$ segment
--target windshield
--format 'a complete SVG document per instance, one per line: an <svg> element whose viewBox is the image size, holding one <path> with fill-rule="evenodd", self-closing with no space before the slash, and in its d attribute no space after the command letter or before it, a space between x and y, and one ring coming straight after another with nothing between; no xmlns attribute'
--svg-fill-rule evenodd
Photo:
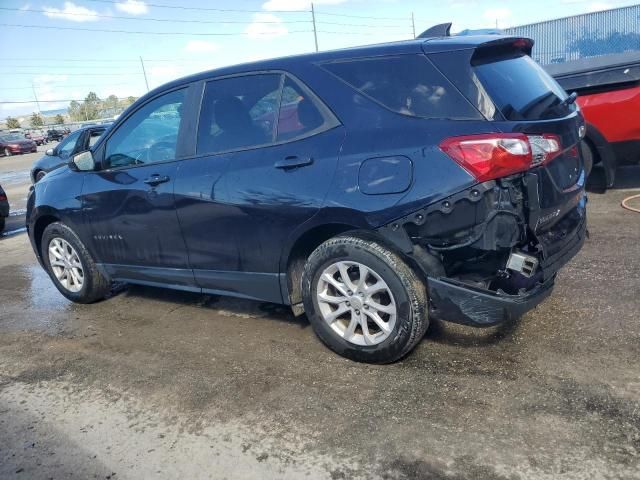
<svg viewBox="0 0 640 480"><path fill-rule="evenodd" d="M2 139L5 141L14 141L23 140L26 138L25 137L19 134L13 133L15 134L10 134L2 136Z"/></svg>
<svg viewBox="0 0 640 480"><path fill-rule="evenodd" d="M553 78L549 75L534 61L528 56L523 56L477 65L474 68L476 74L498 108L507 120L533 120L565 117L576 109L574 104L568 105L563 101L568 97L566 93Z"/></svg>

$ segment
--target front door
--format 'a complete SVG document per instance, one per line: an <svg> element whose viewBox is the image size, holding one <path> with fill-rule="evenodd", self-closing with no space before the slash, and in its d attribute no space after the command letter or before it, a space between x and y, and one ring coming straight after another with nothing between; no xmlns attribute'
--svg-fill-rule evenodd
<svg viewBox="0 0 640 480"><path fill-rule="evenodd" d="M155 98L142 106L114 130L96 154L100 160L99 170L87 175L83 188L83 207L92 231L92 245L97 257L112 278L149 283L168 283L175 287L193 286L193 277L188 265L186 249L176 214L173 189L177 167L177 152L185 90L174 91Z"/></svg>

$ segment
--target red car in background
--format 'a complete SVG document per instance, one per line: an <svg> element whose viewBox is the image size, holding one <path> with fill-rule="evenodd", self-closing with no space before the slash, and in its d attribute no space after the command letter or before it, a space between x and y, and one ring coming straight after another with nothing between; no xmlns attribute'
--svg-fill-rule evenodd
<svg viewBox="0 0 640 480"><path fill-rule="evenodd" d="M35 142L17 133L0 134L0 153L6 156L10 156L15 154L30 153L37 152L37 146Z"/></svg>
<svg viewBox="0 0 640 480"><path fill-rule="evenodd" d="M587 130L583 150L585 164L602 164L607 188L614 185L616 165L636 163L640 162L640 51L627 53L608 55L546 66L546 70L555 78L566 91L579 93L577 101L587 122Z"/></svg>

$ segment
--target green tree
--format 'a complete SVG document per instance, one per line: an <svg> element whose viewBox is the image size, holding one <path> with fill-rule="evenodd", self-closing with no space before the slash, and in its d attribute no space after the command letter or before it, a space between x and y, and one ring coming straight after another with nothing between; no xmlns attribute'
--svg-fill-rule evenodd
<svg viewBox="0 0 640 480"><path fill-rule="evenodd" d="M101 107L101 101L95 92L90 92L86 97L81 107L82 116L84 120L91 120L99 118L99 114Z"/></svg>
<svg viewBox="0 0 640 480"><path fill-rule="evenodd" d="M13 129L20 128L20 124L18 120L15 118L10 116L6 118L7 129Z"/></svg>
<svg viewBox="0 0 640 480"><path fill-rule="evenodd" d="M81 120L80 103L74 100L69 105L67 112L72 121L77 121Z"/></svg>
<svg viewBox="0 0 640 480"><path fill-rule="evenodd" d="M54 123L57 124L64 124L64 118L61 114L57 114L54 118Z"/></svg>
<svg viewBox="0 0 640 480"><path fill-rule="evenodd" d="M44 121L40 113L35 112L31 115L30 120L30 125L33 127L40 127L44 125Z"/></svg>

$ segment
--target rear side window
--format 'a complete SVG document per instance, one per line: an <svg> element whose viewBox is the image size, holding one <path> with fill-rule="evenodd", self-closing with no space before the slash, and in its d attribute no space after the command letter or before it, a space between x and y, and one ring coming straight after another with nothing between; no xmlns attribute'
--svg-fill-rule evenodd
<svg viewBox="0 0 640 480"><path fill-rule="evenodd" d="M277 129L277 142L290 140L304 136L325 127L325 117L321 111L322 106L313 98L314 97L291 79L287 77L284 83L283 89Z"/></svg>
<svg viewBox="0 0 640 480"><path fill-rule="evenodd" d="M197 150L198 154L219 152L249 148L272 143L274 140L280 97L281 74L259 74L215 80L207 83L203 100L198 131Z"/></svg>
<svg viewBox="0 0 640 480"><path fill-rule="evenodd" d="M526 55L480 64L474 66L475 73L497 107L507 120L532 120L556 118L564 117L575 110L575 105L564 105L563 100L567 99L567 94L550 75L545 72L538 64Z"/></svg>
<svg viewBox="0 0 640 480"><path fill-rule="evenodd" d="M415 117L441 119L477 119L482 118L479 113L423 55L419 54L379 57L326 63L322 66L363 94L371 98L394 112Z"/></svg>

